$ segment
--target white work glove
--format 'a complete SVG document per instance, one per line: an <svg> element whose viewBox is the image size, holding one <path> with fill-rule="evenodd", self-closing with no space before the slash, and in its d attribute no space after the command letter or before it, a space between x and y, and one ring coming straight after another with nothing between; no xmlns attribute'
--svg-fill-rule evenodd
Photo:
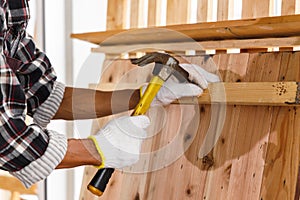
<svg viewBox="0 0 300 200"><path fill-rule="evenodd" d="M145 139L147 134L145 129L150 125L150 121L148 117L144 115L138 116L126 116L111 120L108 124L107 124L95 135L88 137L93 140L100 155L102 160L102 164L98 168L123 168L131 165L135 163L139 160L139 155L141 150L141 146L143 139Z"/></svg>
<svg viewBox="0 0 300 200"><path fill-rule="evenodd" d="M199 66L194 64L193 64L184 63L179 65L189 73L189 77L187 78L193 83L177 83L171 80L170 79L165 82L159 91L151 104L151 106L160 105L160 104L165 105L167 105L174 101L174 100L179 99L182 97L196 97L200 96L203 92L204 89L207 89L208 85L208 83L215 82L219 82L220 78L215 74L208 72ZM143 86L145 87L142 87L142 94L143 94L147 86Z"/></svg>

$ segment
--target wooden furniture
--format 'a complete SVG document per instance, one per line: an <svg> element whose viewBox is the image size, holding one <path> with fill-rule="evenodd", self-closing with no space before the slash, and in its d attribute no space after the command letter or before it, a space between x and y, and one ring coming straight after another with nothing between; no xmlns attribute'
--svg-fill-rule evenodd
<svg viewBox="0 0 300 200"><path fill-rule="evenodd" d="M27 189L23 186L21 182L14 177L8 176L0 176L0 189L6 190L11 192L11 196L10 200L21 200L20 195L37 195L37 186L35 185L34 184L31 188Z"/></svg>
<svg viewBox="0 0 300 200"><path fill-rule="evenodd" d="M158 199L213 199L259 199L263 200L276 199L298 200L300 188L299 173L300 153L300 127L299 106L272 104L272 99L282 96L285 90L279 84L293 82L294 90L299 91L297 85L300 79L300 53L297 49L299 44L299 0L282 1L280 16L275 16L275 1L265 0L243 0L238 11L234 0L219 0L215 1L205 0L189 1L173 0L149 0L146 16L142 0L108 1L107 16L107 31L93 33L73 34L72 37L99 44L93 51L106 53L107 57L103 67L103 74L97 87L102 88L108 83L114 85L116 89L131 84L140 84L148 81L151 68L138 69L125 58L136 57L148 51L162 50L176 54L181 62L188 62L197 64L208 70L219 74L226 90L228 85L235 85L232 90L239 90L238 98L246 97L240 103L222 104L212 104L208 101L196 106L192 104L173 104L165 108L153 109L148 113L155 125L151 126L148 131L151 136L145 142L143 148L144 154L138 163L126 171L142 173L127 173L118 171L114 174L102 199L141 199L145 200ZM242 94L248 90L236 87L240 83L250 86L254 84L258 91L266 84L277 85L275 95L264 104L260 105L247 102L254 93ZM88 200L98 198L87 191L86 186L95 172L95 168L87 167L84 177L80 199ZM102 127L111 117L95 120L92 134ZM196 23L191 22L192 8L196 8ZM161 13L165 13L166 25L161 22ZM166 12L162 12L162 2L166 2ZM192 2L197 2L196 6L191 6ZM241 13L237 18L234 13ZM165 29L152 28L158 26ZM217 6L211 2L218 2ZM187 35L178 37L182 33Z"/></svg>

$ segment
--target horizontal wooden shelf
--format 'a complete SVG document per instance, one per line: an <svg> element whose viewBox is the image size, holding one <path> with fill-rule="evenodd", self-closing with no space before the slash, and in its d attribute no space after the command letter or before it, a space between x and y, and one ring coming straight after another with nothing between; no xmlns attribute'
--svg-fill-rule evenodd
<svg viewBox="0 0 300 200"><path fill-rule="evenodd" d="M71 34L71 37L97 44L102 46L115 45L149 44L152 43L164 43L185 42L204 41L238 39L253 39L275 37L283 37L300 36L300 15L287 15L289 16L266 17L262 18L238 20L211 22L188 24L173 25L151 28L144 28L124 30L112 30L101 32L91 32L87 33Z"/></svg>
<svg viewBox="0 0 300 200"><path fill-rule="evenodd" d="M189 104L194 104L196 103L203 104L224 103L228 105L252 105L279 106L295 106L299 105L300 101L299 96L299 90L300 90L298 82L240 82L236 83L226 82L221 82L219 83L210 83L208 88L198 99L192 98L183 98L172 103ZM116 85L112 84L100 84L95 88L102 90L112 90L116 89ZM138 88L140 85L132 84L124 84L120 85L119 84L117 89L134 88Z"/></svg>
<svg viewBox="0 0 300 200"><path fill-rule="evenodd" d="M293 47L300 46L300 37L296 36L292 37L273 38L255 39L232 39L228 40L208 41L190 42L168 43L160 43L138 44L119 45L109 46L101 46L94 48L92 48L92 52L111 54L134 53L138 52L151 51L155 49L165 50L169 51L178 52L183 52L191 50L197 51L198 53L207 50L216 50L239 49L259 49L276 48L278 47L283 48L287 47L288 48Z"/></svg>

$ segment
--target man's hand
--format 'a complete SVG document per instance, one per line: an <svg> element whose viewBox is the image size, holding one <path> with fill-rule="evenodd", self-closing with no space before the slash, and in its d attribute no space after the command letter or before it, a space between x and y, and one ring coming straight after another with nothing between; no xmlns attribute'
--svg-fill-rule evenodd
<svg viewBox="0 0 300 200"><path fill-rule="evenodd" d="M111 120L108 124L103 127L96 135L90 137L94 142L102 160L102 164L99 168L107 167L112 168L121 168L132 165L138 161L141 149L141 145L143 140L146 136L146 128L150 125L150 121L148 117L143 115L138 116L131 116L133 117L126 116Z"/></svg>
<svg viewBox="0 0 300 200"><path fill-rule="evenodd" d="M151 105L152 106L163 104L161 105L167 105L174 101L174 100L178 99L182 97L189 97L200 96L203 92L204 89L207 89L208 85L208 83L213 82L219 82L220 78L215 74L208 72L199 66L194 64L189 64L185 63L179 65L190 74L188 78L190 82L191 83L185 82L187 83L177 83L169 79L164 84L154 99ZM146 88L146 86L142 88L143 92Z"/></svg>

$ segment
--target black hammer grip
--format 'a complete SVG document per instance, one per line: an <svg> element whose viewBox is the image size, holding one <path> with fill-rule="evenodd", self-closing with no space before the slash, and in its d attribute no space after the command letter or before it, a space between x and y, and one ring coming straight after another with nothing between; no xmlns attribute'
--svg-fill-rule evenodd
<svg viewBox="0 0 300 200"><path fill-rule="evenodd" d="M90 182L87 187L89 191L98 196L102 196L103 192L104 192L107 185L115 169L113 168L101 168L103 169L99 169L93 178Z"/></svg>

